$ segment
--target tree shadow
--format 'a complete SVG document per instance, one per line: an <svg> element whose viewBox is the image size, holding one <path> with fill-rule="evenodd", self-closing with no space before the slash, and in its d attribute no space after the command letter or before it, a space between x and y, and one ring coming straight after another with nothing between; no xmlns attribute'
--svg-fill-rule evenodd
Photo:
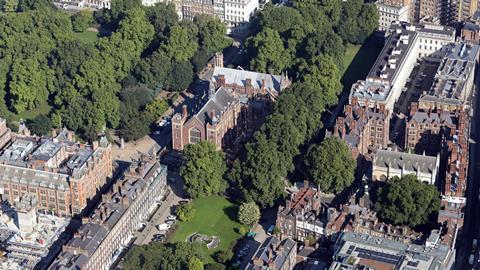
<svg viewBox="0 0 480 270"><path fill-rule="evenodd" d="M224 209L223 210L223 211L231 220L236 221L237 219L238 207L233 205L222 208Z"/></svg>

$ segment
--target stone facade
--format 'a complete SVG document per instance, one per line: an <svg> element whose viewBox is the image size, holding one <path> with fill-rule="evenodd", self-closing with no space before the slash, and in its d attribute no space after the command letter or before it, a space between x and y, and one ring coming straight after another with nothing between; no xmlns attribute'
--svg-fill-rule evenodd
<svg viewBox="0 0 480 270"><path fill-rule="evenodd" d="M73 269L96 270L105 270L109 268L119 254L120 249L128 244L132 238L134 232L140 228L144 219L154 210L157 203L165 194L166 186L167 168L159 164L155 156L142 156L139 161L134 161L121 179L114 184L111 191L102 195L102 199L90 217L83 220L83 224L71 240L64 246L61 252L49 269Z"/></svg>

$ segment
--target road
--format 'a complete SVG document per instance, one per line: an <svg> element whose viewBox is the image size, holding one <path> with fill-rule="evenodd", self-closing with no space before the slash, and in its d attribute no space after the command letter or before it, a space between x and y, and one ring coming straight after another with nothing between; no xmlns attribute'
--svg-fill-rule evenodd
<svg viewBox="0 0 480 270"><path fill-rule="evenodd" d="M465 212L465 216L463 232L458 238L457 243L457 255L454 270L472 269L468 264L468 260L472 246L473 238L479 238L480 234L480 215L477 214L480 204L478 199L479 191L479 178L476 176L480 174L480 143L470 143L469 147L469 169L467 183L467 203ZM480 107L480 98L477 98L479 92L475 90L474 107L474 114L470 121L471 127L470 138L475 142L480 142L480 114L478 110ZM478 77L476 84L478 87ZM480 269L477 264L476 269Z"/></svg>

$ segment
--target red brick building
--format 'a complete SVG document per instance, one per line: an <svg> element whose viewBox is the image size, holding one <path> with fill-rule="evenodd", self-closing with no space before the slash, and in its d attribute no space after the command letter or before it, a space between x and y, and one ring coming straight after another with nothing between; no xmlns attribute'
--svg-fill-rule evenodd
<svg viewBox="0 0 480 270"><path fill-rule="evenodd" d="M386 110L384 104L377 105L372 108L369 107L367 102L366 106L361 106L358 102L357 97L352 97L351 104L345 105L343 115L337 118L332 134L337 137L345 141L352 151L352 155L356 158L360 155L364 155L368 153L368 147L382 148L386 148L389 142L390 111Z"/></svg>
<svg viewBox="0 0 480 270"><path fill-rule="evenodd" d="M266 116L270 112L272 103L274 102L280 91L288 87L291 83L287 76L280 76L219 67L215 67L210 83L209 100L198 112L190 116L188 112L188 108L184 107L181 114L176 113L172 119L172 136L173 150L183 150L186 145L206 140L212 142L218 149L233 150L239 141L249 137L258 126L260 126Z"/></svg>

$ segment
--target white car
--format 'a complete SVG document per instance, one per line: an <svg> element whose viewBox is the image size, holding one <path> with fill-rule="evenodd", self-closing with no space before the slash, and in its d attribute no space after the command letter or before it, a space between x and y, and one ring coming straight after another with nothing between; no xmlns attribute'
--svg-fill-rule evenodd
<svg viewBox="0 0 480 270"><path fill-rule="evenodd" d="M160 231L164 231L169 229L172 227L168 224L165 223L157 225L157 229Z"/></svg>
<svg viewBox="0 0 480 270"><path fill-rule="evenodd" d="M177 217L174 215L169 215L167 218L167 220L176 220Z"/></svg>

